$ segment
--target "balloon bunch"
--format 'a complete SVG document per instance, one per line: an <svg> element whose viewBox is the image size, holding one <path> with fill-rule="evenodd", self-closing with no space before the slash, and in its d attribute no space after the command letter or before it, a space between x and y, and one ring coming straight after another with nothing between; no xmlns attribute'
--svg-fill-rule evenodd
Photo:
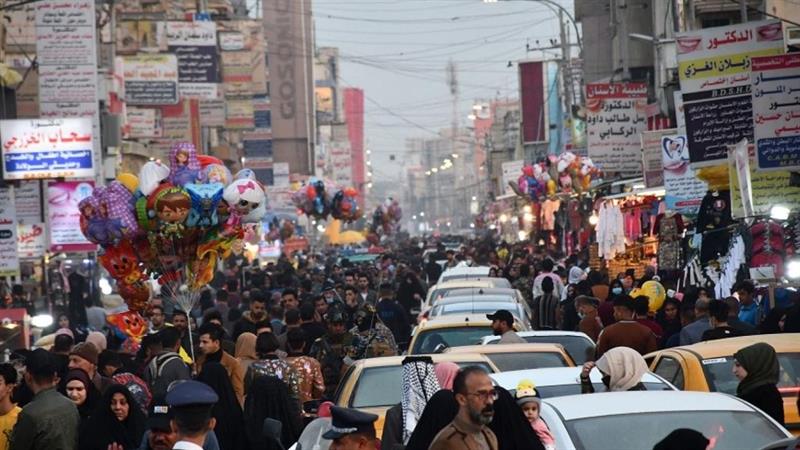
<svg viewBox="0 0 800 450"><path fill-rule="evenodd" d="M370 234L377 234L381 231L383 235L390 235L399 230L402 217L402 210L398 201L389 197L383 204L377 207L372 216L373 220L370 229Z"/></svg>
<svg viewBox="0 0 800 450"><path fill-rule="evenodd" d="M589 157L580 157L570 152L565 152L558 156L550 155L546 161L524 166L522 172L516 183L511 182L510 185L517 195L527 197L535 201L546 195L555 195L558 191L566 193L576 192L581 193L588 190L593 179L598 178L601 174Z"/></svg>
<svg viewBox="0 0 800 450"><path fill-rule="evenodd" d="M285 241L291 238L295 232L295 225L291 220L285 219L280 220L278 217L274 217L268 224L268 232L266 236L266 241L274 241L278 240Z"/></svg>
<svg viewBox="0 0 800 450"><path fill-rule="evenodd" d="M81 229L86 238L104 248L99 261L116 281L119 293L128 306L130 315L125 317L125 323L134 323L134 317L145 311L150 294L150 279L156 279L161 286L162 295L173 300L185 311L190 311L198 299L200 289L211 281L217 260L228 256L233 242L244 237L243 224L260 221L266 212L266 197L264 189L251 170L246 169L233 176L218 159L211 157L198 157L193 144L181 143L171 147L169 166L157 160L144 164L138 175L122 174L107 186L95 188L92 195L81 201L78 206L81 216ZM141 338L137 333L126 332L130 338L137 340Z"/></svg>
<svg viewBox="0 0 800 450"><path fill-rule="evenodd" d="M345 222L351 222L359 219L362 214L357 201L358 191L351 187L331 193L332 190L327 187L324 181L312 178L309 183L293 194L292 199L296 207L305 214L320 220L327 219L329 215Z"/></svg>

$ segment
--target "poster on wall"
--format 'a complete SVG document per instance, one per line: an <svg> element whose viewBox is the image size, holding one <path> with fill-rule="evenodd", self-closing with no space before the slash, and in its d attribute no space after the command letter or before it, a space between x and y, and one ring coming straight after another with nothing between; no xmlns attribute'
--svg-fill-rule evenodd
<svg viewBox="0 0 800 450"><path fill-rule="evenodd" d="M41 258L45 255L46 247L46 243L45 224L40 222L26 224L19 224L17 228L18 233L17 242L17 250L20 258L27 259L36 259Z"/></svg>
<svg viewBox="0 0 800 450"><path fill-rule="evenodd" d="M217 48L216 23L211 21L184 21L180 22L167 22L166 30L168 51L176 55L178 66L179 88L181 97L188 98L213 99L218 97L217 87L220 81L219 70L219 56Z"/></svg>
<svg viewBox="0 0 800 450"><path fill-rule="evenodd" d="M735 144L744 138L753 141L753 125L750 72L752 58L762 56L773 56L784 52L783 34L780 21L771 20L689 31L677 34L678 68L681 90L683 94L685 120L691 163L697 168L726 162L728 146Z"/></svg>
<svg viewBox="0 0 800 450"><path fill-rule="evenodd" d="M9 187L4 188L0 188L0 276L18 276L20 267L17 250L17 221L15 211L13 189Z"/></svg>
<svg viewBox="0 0 800 450"><path fill-rule="evenodd" d="M587 110L587 132L588 154L596 166L608 174L615 173L630 175L641 175L642 169L640 151L641 146L640 133L647 130L646 110L647 100L647 85L643 83L594 83L586 86Z"/></svg>
<svg viewBox="0 0 800 450"><path fill-rule="evenodd" d="M503 162L501 166L502 170L501 187L501 191L506 195L514 195L514 191L508 183L512 183L516 184L518 179L522 174L522 170L525 164L524 160L516 160L514 161Z"/></svg>
<svg viewBox="0 0 800 450"><path fill-rule="evenodd" d="M51 181L47 187L47 224L49 231L50 252L87 252L96 251L97 246L88 241L83 234L80 227L80 212L78 208L78 203L85 198L91 196L95 184L91 181Z"/></svg>
<svg viewBox="0 0 800 450"><path fill-rule="evenodd" d="M40 179L45 178L94 178L95 172L93 153L93 136L91 119L21 119L19 120L0 120L0 138L2 142L2 151L4 176L6 180Z"/></svg>
<svg viewBox="0 0 800 450"><path fill-rule="evenodd" d="M752 58L752 93L754 137L757 167L761 170L796 170L800 168L800 55L790 54L768 57Z"/></svg>
<svg viewBox="0 0 800 450"><path fill-rule="evenodd" d="M126 56L118 58L122 68L124 84L124 98L128 105L174 105L178 103L178 65L176 56L171 54L149 55Z"/></svg>
<svg viewBox="0 0 800 450"><path fill-rule="evenodd" d="M42 221L41 190L39 180L29 180L27 181L20 181L14 190L15 204L17 220L22 223L32 223Z"/></svg>
<svg viewBox="0 0 800 450"><path fill-rule="evenodd" d="M662 150L662 137L677 134L677 129L663 129L665 130L650 131L642 132L641 137L642 158L643 174L646 188L650 188L659 187L664 185L664 176Z"/></svg>
<svg viewBox="0 0 800 450"><path fill-rule="evenodd" d="M687 137L680 134L661 136L661 152L662 158L666 209L688 215L696 215L707 190L707 184L696 177L695 170L690 165L689 152L687 146Z"/></svg>
<svg viewBox="0 0 800 450"><path fill-rule="evenodd" d="M754 145L749 145L748 152L750 157L748 166L750 174L750 183L749 190L752 201L752 215L769 215L772 206L778 204L785 206L794 211L800 210L800 187L796 186L791 182L792 172L785 170L775 170L763 171L756 168L756 153ZM744 208L739 172L733 151L727 161L729 169L732 218L737 219L748 216Z"/></svg>

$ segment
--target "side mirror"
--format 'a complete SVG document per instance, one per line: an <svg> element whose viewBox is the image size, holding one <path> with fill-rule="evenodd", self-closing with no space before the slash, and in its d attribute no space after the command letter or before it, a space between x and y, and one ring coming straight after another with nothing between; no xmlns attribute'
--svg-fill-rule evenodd
<svg viewBox="0 0 800 450"><path fill-rule="evenodd" d="M262 431L263 435L268 439L276 443L281 450L285 449L284 448L281 441L282 435L282 423L276 419L270 418L266 418L264 421Z"/></svg>

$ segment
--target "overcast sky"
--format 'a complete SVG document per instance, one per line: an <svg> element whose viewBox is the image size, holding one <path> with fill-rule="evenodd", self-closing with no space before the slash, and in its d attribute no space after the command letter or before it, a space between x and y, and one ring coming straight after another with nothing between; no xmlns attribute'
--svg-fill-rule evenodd
<svg viewBox="0 0 800 450"><path fill-rule="evenodd" d="M526 53L526 41L534 48L537 40L546 47L551 39L558 39L558 21L555 13L542 4L531 1L503 1L485 4L480 0L313 0L317 46L338 46L341 57L340 84L364 89L367 148L371 149L375 178L398 177L397 163L389 162L389 154L402 156L406 138L432 136L432 132L450 126L452 102L446 79L446 64L450 58L457 64L460 96L459 117L463 125L475 99L517 98L517 66L507 67L508 62L526 58L542 58L542 51ZM556 0L560 4L572 12L572 0ZM555 59L559 54L551 51L545 56Z"/></svg>

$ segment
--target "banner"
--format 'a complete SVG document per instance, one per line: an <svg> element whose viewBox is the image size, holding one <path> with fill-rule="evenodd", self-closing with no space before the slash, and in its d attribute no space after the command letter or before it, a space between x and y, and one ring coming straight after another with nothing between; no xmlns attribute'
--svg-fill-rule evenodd
<svg viewBox="0 0 800 450"><path fill-rule="evenodd" d="M2 149L4 176L5 180L13 180L47 178L94 178L92 125L89 119L55 119L51 120L31 119L29 120L0 120L0 139L2 139Z"/></svg>
<svg viewBox="0 0 800 450"><path fill-rule="evenodd" d="M664 178L665 196L664 200L667 209L689 215L696 215L707 190L707 184L697 178L695 171L689 164L689 152L687 146L687 139L685 135L676 134L661 137L661 149Z"/></svg>
<svg viewBox="0 0 800 450"><path fill-rule="evenodd" d="M40 180L30 180L28 181L20 181L14 190L14 201L17 220L22 223L33 223L42 221L42 213Z"/></svg>
<svg viewBox="0 0 800 450"><path fill-rule="evenodd" d="M334 142L329 145L329 162L331 169L331 177L336 185L341 188L351 186L353 181L352 164L352 157L351 150L348 144L338 142Z"/></svg>
<svg viewBox="0 0 800 450"><path fill-rule="evenodd" d="M666 129L662 130L641 132L641 138L642 160L643 174L646 188L650 188L659 187L664 185L664 171L662 151L662 137L677 134L677 129Z"/></svg>
<svg viewBox="0 0 800 450"><path fill-rule="evenodd" d="M80 227L80 212L77 204L83 199L91 195L94 185L93 181L73 181L69 182L50 182L47 187L47 225L49 232L50 252L89 252L96 251L97 246L88 241L83 234Z"/></svg>
<svg viewBox="0 0 800 450"><path fill-rule="evenodd" d="M501 192L505 195L511 195L515 193L509 185L509 183L517 183L518 179L522 174L522 170L525 164L524 160L516 160L502 163Z"/></svg>
<svg viewBox="0 0 800 450"><path fill-rule="evenodd" d="M608 174L613 173L620 173L628 175L640 175L642 171L640 150L641 144L639 134L647 130L647 123L645 111L647 103L647 85L643 83L597 83L586 85L587 109L587 132L588 154L596 166Z"/></svg>
<svg viewBox="0 0 800 450"><path fill-rule="evenodd" d="M176 56L169 54L160 54L158 55L141 55L121 57L124 85L124 98L128 105L174 105L178 103L178 65Z"/></svg>
<svg viewBox="0 0 800 450"><path fill-rule="evenodd" d="M686 127L691 163L698 167L713 165L726 160L728 145L733 145L745 138L752 142L753 136L751 87L750 80L751 58L781 54L784 50L783 35L780 21L762 21L683 32L677 35L678 67L681 90L683 94Z"/></svg>
<svg viewBox="0 0 800 450"><path fill-rule="evenodd" d="M144 108L128 107L125 109L126 115L126 136L131 138L164 137L162 124L161 111L155 108Z"/></svg>
<svg viewBox="0 0 800 450"><path fill-rule="evenodd" d="M17 244L17 250L20 258L27 259L38 259L43 257L46 251L46 245L45 224L40 222L26 224L19 224L17 228L18 233Z"/></svg>
<svg viewBox="0 0 800 450"><path fill-rule="evenodd" d="M756 169L756 157L754 145L750 145L748 151L750 158L749 162L750 182L750 194L752 199L753 215L769 215L772 206L779 204L787 207L794 211L800 210L800 187L792 185L791 180L792 173L785 170L779 170L761 171ZM739 177L734 157L730 155L727 161L729 169L732 218L738 219L747 215L744 210Z"/></svg>
<svg viewBox="0 0 800 450"><path fill-rule="evenodd" d="M17 221L15 213L14 199L12 188L0 188L0 276L10 277L19 275L19 262L17 250Z"/></svg>
<svg viewBox="0 0 800 450"><path fill-rule="evenodd" d="M548 138L549 124L546 96L547 88L547 77L545 71L545 63L541 61L519 62L519 73L521 113L522 117L522 139L524 143L546 142Z"/></svg>
<svg viewBox="0 0 800 450"><path fill-rule="evenodd" d="M770 57L752 58L752 104L757 167L761 170L791 169L796 170L800 167L800 55L790 54Z"/></svg>

